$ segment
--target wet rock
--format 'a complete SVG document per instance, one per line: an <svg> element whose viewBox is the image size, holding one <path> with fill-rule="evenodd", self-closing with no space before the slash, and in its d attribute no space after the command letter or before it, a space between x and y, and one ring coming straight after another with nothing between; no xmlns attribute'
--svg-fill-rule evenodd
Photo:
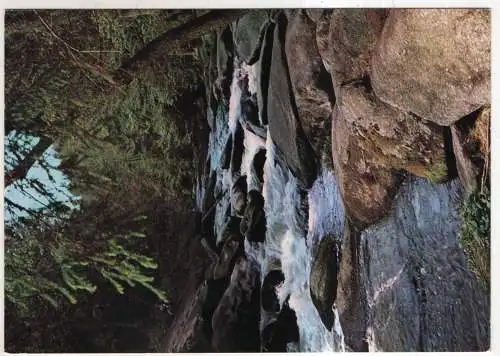
<svg viewBox="0 0 500 356"><path fill-rule="evenodd" d="M331 66L331 74L336 88L342 85L342 83L361 78L370 73L370 59L375 48L386 18L388 14L386 9L334 9L329 19L330 23L328 50L329 56L328 60Z"/></svg>
<svg viewBox="0 0 500 356"><path fill-rule="evenodd" d="M216 279L222 278L230 274L234 265L236 257L240 255L244 254L242 239L240 234L234 234L224 241L224 242L216 264L213 269L213 278Z"/></svg>
<svg viewBox="0 0 500 356"><path fill-rule="evenodd" d="M404 170L413 174L437 182L442 182L453 177L453 172L449 172L445 143L444 128L417 118L393 108L377 99L370 90L370 82L367 78L357 83L351 83L340 88L340 95L332 116L332 146L333 160L339 184L349 216L357 223L368 225L378 220L386 213L401 176L400 172Z"/></svg>
<svg viewBox="0 0 500 356"><path fill-rule="evenodd" d="M257 76L257 90L256 94L260 120L262 125L268 125L267 105L271 62L275 25L274 23L270 23L266 29L260 54L259 60L255 63Z"/></svg>
<svg viewBox="0 0 500 356"><path fill-rule="evenodd" d="M228 26L219 33L217 41L217 64L218 76L216 82L216 84L221 92L222 92L227 102L229 102L230 94L230 87L232 79L233 71L233 50L234 52L233 44L231 28Z"/></svg>
<svg viewBox="0 0 500 356"><path fill-rule="evenodd" d="M362 279L360 268L362 265L360 258L360 233L346 221L344 235L342 241L342 257L338 279L337 295L336 304L345 340L346 347L354 352L368 352L367 333L367 326L368 320L366 292Z"/></svg>
<svg viewBox="0 0 500 356"><path fill-rule="evenodd" d="M220 230L219 234L218 234L217 238L218 248L222 244L227 240L233 236L237 236L241 234L240 233L239 227L241 222L241 218L234 216L229 216L227 220Z"/></svg>
<svg viewBox="0 0 500 356"><path fill-rule="evenodd" d="M463 198L461 186L457 180L439 186L421 178L412 178L403 184L387 219L361 232L358 248L360 268L358 272L366 295L366 311L369 316L368 328L372 331L370 351L483 351L489 348L490 311L488 294L480 288L476 277L468 269L458 238L460 227L459 207Z"/></svg>
<svg viewBox="0 0 500 356"><path fill-rule="evenodd" d="M248 130L263 139L266 139L267 133L267 129L261 125L259 118L259 114L257 105L255 101L252 97L248 96L243 98L240 104L241 106L241 121L243 126Z"/></svg>
<svg viewBox="0 0 500 356"><path fill-rule="evenodd" d="M312 265L309 279L310 287L310 292L311 298L320 316L323 323L328 330L332 329L334 322L334 314L332 309L337 295L337 277L340 267L340 246L334 237L326 236L321 241Z"/></svg>
<svg viewBox="0 0 500 356"><path fill-rule="evenodd" d="M215 201L215 191L217 180L217 176L215 171L211 171L208 179L206 185L203 198L202 201L202 213L206 213L211 206L212 206Z"/></svg>
<svg viewBox="0 0 500 356"><path fill-rule="evenodd" d="M467 195L473 192L478 185L478 181L485 169L485 163L488 159L489 151L489 133L490 111L489 107L472 113L451 126L451 131L454 153L458 175Z"/></svg>
<svg viewBox="0 0 500 356"><path fill-rule="evenodd" d="M215 352L258 352L260 349L259 320L260 298L260 284L258 271L252 266L250 261L242 257L239 257L234 267L230 282L215 311L212 318L212 327L213 331L212 344Z"/></svg>
<svg viewBox="0 0 500 356"><path fill-rule="evenodd" d="M289 307L288 302L285 302L281 311L278 316L277 320L267 325L262 332L262 344L263 352L287 352L287 344L299 341L299 331L295 312Z"/></svg>
<svg viewBox="0 0 500 356"><path fill-rule="evenodd" d="M281 270L274 270L269 272L264 279L262 287L262 294L261 296L263 309L268 312L280 312L280 307L278 297L276 293L276 289L284 280L284 276Z"/></svg>
<svg viewBox="0 0 500 356"><path fill-rule="evenodd" d="M411 112L425 119L444 126L451 125L462 117L490 102L490 19L491 15L490 10L472 9L393 9L388 17L372 60L372 78L374 91L380 99L407 112Z"/></svg>
<svg viewBox="0 0 500 356"><path fill-rule="evenodd" d="M257 105L251 96L246 96L244 97L243 97L240 104L241 108L241 119L246 122L248 122L254 125L260 125L258 114L258 110Z"/></svg>
<svg viewBox="0 0 500 356"><path fill-rule="evenodd" d="M244 131L240 123L237 121L235 130L233 134L233 145L231 154L231 158L230 169L232 176L238 175L241 170L241 165L244 149Z"/></svg>
<svg viewBox="0 0 500 356"><path fill-rule="evenodd" d="M266 159L266 150L264 149L260 149L255 155L253 159L253 163L252 164L256 174L261 184L262 183L264 182L264 166Z"/></svg>
<svg viewBox="0 0 500 356"><path fill-rule="evenodd" d="M215 311L221 299L225 292L229 282L229 278L225 277L220 279L208 279L205 283L205 289L203 301L201 309L202 309L202 317L204 321L204 332L208 338L211 338L213 333L212 325L211 321Z"/></svg>
<svg viewBox="0 0 500 356"><path fill-rule="evenodd" d="M234 34L234 42L238 56L247 64L253 64L258 58L261 45L264 36L265 30L269 20L268 10L253 10L239 19L235 25Z"/></svg>
<svg viewBox="0 0 500 356"><path fill-rule="evenodd" d="M329 135L325 128L328 122L334 100L334 91L330 75L325 69L316 42L316 24L307 17L304 10L301 10L289 18L286 34L285 50L289 73L301 125L307 138L314 148L317 157L321 157L322 145Z"/></svg>
<svg viewBox="0 0 500 356"><path fill-rule="evenodd" d="M246 176L240 176L233 185L231 189L231 206L232 216L243 217L245 210L246 206L247 194L247 183Z"/></svg>
<svg viewBox="0 0 500 356"><path fill-rule="evenodd" d="M201 286L188 298L188 302L184 304L182 309L175 317L167 332L165 339L165 343L161 352L175 353L182 352L196 352L193 350L200 350L203 352L211 352L211 347L210 342L203 330L202 306L203 302L206 297L207 290L206 286Z"/></svg>
<svg viewBox="0 0 500 356"><path fill-rule="evenodd" d="M240 227L241 233L245 236L248 241L257 242L262 242L265 240L266 226L266 219L264 209L264 199L261 193L255 190L251 190L248 194L248 200Z"/></svg>
<svg viewBox="0 0 500 356"><path fill-rule="evenodd" d="M305 135L299 119L297 108L293 99L293 90L289 75L284 48L286 28L286 17L281 13L278 18L273 45L269 85L267 105L268 110L269 126L270 133L278 153L298 180L301 187L307 189L311 187L317 175L317 167L315 155L313 150Z"/></svg>
<svg viewBox="0 0 500 356"><path fill-rule="evenodd" d="M233 145L233 140L232 135L229 135L223 150L220 160L220 167L223 169L229 169L231 160L231 156Z"/></svg>

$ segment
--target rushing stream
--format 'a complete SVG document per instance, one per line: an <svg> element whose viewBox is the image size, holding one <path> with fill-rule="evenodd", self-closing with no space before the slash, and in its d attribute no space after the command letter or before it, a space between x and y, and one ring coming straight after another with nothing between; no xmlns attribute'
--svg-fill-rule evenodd
<svg viewBox="0 0 500 356"><path fill-rule="evenodd" d="M336 321L332 331L328 331L322 323L320 317L311 300L309 288L309 277L315 250L323 237L329 235L342 236L344 220L344 209L335 178L329 171L323 171L307 195L301 194L296 178L276 160L274 144L268 130L266 141L245 129L244 134L244 152L241 167L241 174L246 176L249 191L260 185L259 181L251 167L252 158L260 149L266 149L266 158L264 166L264 180L262 191L265 202L264 207L267 223L266 240L262 243L251 243L245 240L245 251L248 257L256 261L261 270L261 281L272 270L281 269L285 278L284 282L276 289L281 306L287 299L290 307L296 314L300 338L298 344L292 343L288 344L288 351L311 352L344 351L343 334L336 311ZM217 172L217 183L223 190L230 190L232 176L228 170L222 170L218 165L227 138L236 128L240 115L240 101L242 93L239 83L244 77L248 77L248 86L251 93L256 89L254 67L241 65L236 59L227 117L220 109L217 113L214 122L215 129L210 137L211 168ZM215 232L219 232L225 220L225 215L230 203L229 194L217 203L215 218ZM265 317L261 322L261 331L265 326Z"/></svg>

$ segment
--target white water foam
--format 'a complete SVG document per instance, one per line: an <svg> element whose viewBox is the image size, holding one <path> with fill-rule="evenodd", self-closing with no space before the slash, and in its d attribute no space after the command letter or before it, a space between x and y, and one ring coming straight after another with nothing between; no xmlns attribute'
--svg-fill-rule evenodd
<svg viewBox="0 0 500 356"><path fill-rule="evenodd" d="M242 69L244 70L248 77L248 87L250 94L257 94L258 89L257 70L257 64L249 65L248 65L244 63L242 65Z"/></svg>
<svg viewBox="0 0 500 356"><path fill-rule="evenodd" d="M260 191L260 183L255 171L252 167L252 163L255 155L260 149L265 148L265 141L261 138L244 128L244 146L245 148L242 159L242 164L241 169L242 175L246 175L247 181L248 191L254 189Z"/></svg>
<svg viewBox="0 0 500 356"><path fill-rule="evenodd" d="M244 143L245 147L241 170L242 174L246 174L249 190L254 183L251 163L256 152L265 145L266 151L266 160L264 166L264 182L262 190L265 201L264 207L267 223L266 239L264 243L251 243L245 240L245 250L248 257L260 265L262 280L271 269L281 268L286 279L277 291L281 306L288 299L290 306L296 313L300 337L299 343L293 343L286 346L290 351L307 352L321 352L344 351L342 333L336 309L335 311L336 319L332 333L325 328L311 299L309 289L309 276L315 250L320 240L329 233L339 238L343 232L344 216L344 209L334 176L329 172L323 172L314 185L308 195L309 209L308 232L303 225L300 192L295 178L288 169L280 166L275 159L276 155L272 139L268 131L266 142L245 129ZM241 89L238 82L247 75L249 82L249 91L253 94L257 91L255 67L243 65L239 68L239 63L235 59L235 70L231 87L231 95L229 109L229 128L233 133L240 118ZM227 174L222 176L223 182L228 179Z"/></svg>
<svg viewBox="0 0 500 356"><path fill-rule="evenodd" d="M278 288L278 297L282 305L289 296L289 304L296 314L300 337L297 351L304 352L322 352L343 351L343 337L338 319L333 332L328 331L323 324L310 296L309 287L309 276L313 258L312 249L326 233L335 232L343 230L343 206L337 197L330 197L329 193L338 193L333 175L326 173L321 176L310 191L309 198L310 209L309 230L307 236L301 227L300 192L296 180L288 169L284 169L274 161L275 151L269 133L266 145L268 151L264 171L264 191L267 226L266 240L264 244L264 257L262 271L268 271L272 260L279 259L285 279L284 283Z"/></svg>
<svg viewBox="0 0 500 356"><path fill-rule="evenodd" d="M246 74L240 67L240 63L239 59L235 56L234 63L234 69L232 81L230 90L231 92L229 103L229 125L231 132L235 133L236 126L239 119L241 115L241 100L242 92L239 83Z"/></svg>

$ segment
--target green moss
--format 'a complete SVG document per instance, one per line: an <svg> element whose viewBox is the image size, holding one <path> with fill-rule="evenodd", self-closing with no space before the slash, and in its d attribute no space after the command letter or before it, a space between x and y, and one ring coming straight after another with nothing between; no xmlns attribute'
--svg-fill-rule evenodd
<svg viewBox="0 0 500 356"><path fill-rule="evenodd" d="M474 192L470 194L463 204L460 211L462 222L460 234L460 242L466 256L470 270L475 273L482 287L489 291L490 281L490 192L486 186L482 190L478 189Z"/></svg>
<svg viewBox="0 0 500 356"><path fill-rule="evenodd" d="M437 162L437 163L431 166L424 174L425 178L426 178L432 182L437 183L441 183L445 181L448 177L448 170L445 162Z"/></svg>
<svg viewBox="0 0 500 356"><path fill-rule="evenodd" d="M448 177L448 170L445 162L439 161L430 166L420 163L413 163L407 164L404 168L405 170L414 175L425 178L434 183L442 183L446 181Z"/></svg>

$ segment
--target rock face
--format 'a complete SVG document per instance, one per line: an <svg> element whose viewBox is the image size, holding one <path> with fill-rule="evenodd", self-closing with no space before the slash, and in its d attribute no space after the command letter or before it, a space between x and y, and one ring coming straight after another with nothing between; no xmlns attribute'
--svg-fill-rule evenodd
<svg viewBox="0 0 500 356"><path fill-rule="evenodd" d="M360 224L369 224L379 219L386 213L399 180L398 172L405 171L439 182L447 180L449 175L443 127L414 118L378 100L370 90L369 80L358 82L339 88L340 95L332 116L332 145L333 161L337 171L337 176L346 207L351 217Z"/></svg>
<svg viewBox="0 0 500 356"><path fill-rule="evenodd" d="M285 52L294 95L301 124L308 139L314 148L317 157L321 157L322 144L329 132L325 129L334 102L333 87L330 76L323 64L316 42L316 24L307 17L304 10L299 10L296 14L289 17L285 42Z"/></svg>
<svg viewBox="0 0 500 356"><path fill-rule="evenodd" d="M309 279L310 285L310 290L311 298L320 316L323 323L328 330L331 330L334 323L334 314L332 308L336 299L337 291L337 275L340 269L340 247L333 237L326 236L322 239L313 262Z"/></svg>
<svg viewBox="0 0 500 356"><path fill-rule="evenodd" d="M366 292L363 283L360 267L363 263L360 259L360 233L346 222L344 234L342 241L342 257L338 282L336 303L339 314L340 321L344 335L346 347L355 352L368 352L368 344L366 339L367 325L367 311Z"/></svg>
<svg viewBox="0 0 500 356"><path fill-rule="evenodd" d="M212 328L214 331L212 339L212 345L215 352L230 352L236 350L240 352L258 352L260 348L259 335L260 283L259 278L259 274L247 259L241 257L237 260L232 274L230 283L212 317Z"/></svg>
<svg viewBox="0 0 500 356"><path fill-rule="evenodd" d="M488 159L489 145L490 110L488 106L483 109L475 112L460 120L451 126L451 130L454 154L459 178L468 195L475 190L478 185L479 178L487 167L485 167L485 163Z"/></svg>
<svg viewBox="0 0 500 356"><path fill-rule="evenodd" d="M284 48L286 25L286 18L282 13L278 17L274 37L270 74L267 107L267 112L269 120L269 128L271 136L279 154L302 186L307 189L311 187L317 175L317 169L314 151L305 136L304 131L301 126L297 109L293 95L293 91L289 76Z"/></svg>
<svg viewBox="0 0 500 356"><path fill-rule="evenodd" d="M468 193L488 174L489 142L489 12L481 10L459 10L301 9L252 12L219 34L216 56L210 59L218 75L210 106L212 159L205 169L206 182L202 217L219 196L223 197L204 224L202 234L214 267L202 270L209 281L197 297L201 305L188 307L178 328L184 332L173 351L252 352L264 351L283 352L307 345L310 333L300 331L306 340L299 340L298 319L286 300L281 307L275 288L285 280L281 269L289 271L286 250L277 255L275 240L266 241L266 221L281 234L280 218L293 234L286 234L281 247L297 234L307 236L307 252L314 255L309 276L310 297L328 331L340 320L348 351L451 351L486 350L489 343L489 300L467 265L457 237L460 229L459 208L464 196L457 175ZM228 74L233 63L240 67L237 78L240 114L235 127L227 121ZM263 142L252 134L272 141L273 156L266 170L267 185L263 190L266 149L258 149ZM338 187L316 180L321 156L321 169L330 168ZM265 218L264 194L269 201L267 214L272 214L278 196L290 205ZM324 137L331 133L331 166L324 165ZM262 252L266 259L261 267L267 275L262 281L253 254ZM305 281L292 275L285 288ZM310 320L297 313L302 328ZM233 54L247 64L229 60ZM260 249L246 251L247 245ZM234 130L226 140L230 125ZM216 240L212 230L220 232ZM327 179L323 169L321 179Z"/></svg>
<svg viewBox="0 0 500 356"><path fill-rule="evenodd" d="M201 307L206 293L206 286L200 286L196 292L190 296L189 301L182 309L181 314L176 316L173 323L170 327L170 331L167 335L165 344L165 348L162 352L172 353L185 352L192 352L198 349L203 350L206 352L211 350L211 346L209 341L203 331L203 323ZM171 332L175 330L177 332Z"/></svg>
<svg viewBox="0 0 500 356"><path fill-rule="evenodd" d="M327 60L331 66L331 74L336 87L341 86L343 82L359 79L369 74L370 60L377 43L378 38L382 30L388 10L380 9L334 9L329 19L330 27L329 31L328 56Z"/></svg>
<svg viewBox="0 0 500 356"><path fill-rule="evenodd" d="M248 64L253 64L258 59L260 48L264 34L269 18L267 10L256 10L250 12L239 19L235 25L234 34L234 41L239 58L243 59Z"/></svg>
<svg viewBox="0 0 500 356"><path fill-rule="evenodd" d="M275 25L272 21L266 29L260 54L259 61L255 64L256 68L258 82L257 85L258 89L256 94L259 112L259 117L261 121L261 124L266 125L268 124L267 104L268 100L268 94L271 62L273 45Z"/></svg>
<svg viewBox="0 0 500 356"><path fill-rule="evenodd" d="M467 270L464 256L457 239L460 226L458 211L462 193L460 186L456 180L443 185L436 185L420 178L412 178L403 184L388 218L362 232L358 243L354 241L352 248L357 251L360 270L351 269L351 278L356 278L355 288L343 283L339 291L339 296L346 304L338 303L343 328L350 322L345 317L353 312L348 310L350 297L344 292L357 293L363 297L360 304L365 306L364 315L358 311L358 318L366 320L365 336L360 333L354 341L354 332L344 328L344 334L351 333L350 342L354 346L363 336L367 338L370 351L458 351L485 350L489 348L489 302L486 293L482 291L474 275Z"/></svg>
<svg viewBox="0 0 500 356"><path fill-rule="evenodd" d="M388 17L372 60L373 89L380 99L407 112L411 112L423 118L445 126L450 125L462 117L490 102L490 11L475 9L406 9L392 10Z"/></svg>
<svg viewBox="0 0 500 356"><path fill-rule="evenodd" d="M220 32L218 36L217 43L217 62L218 76L216 81L216 85L223 94L227 102L229 102L230 92L230 88L233 71L233 45L231 29L228 26Z"/></svg>

